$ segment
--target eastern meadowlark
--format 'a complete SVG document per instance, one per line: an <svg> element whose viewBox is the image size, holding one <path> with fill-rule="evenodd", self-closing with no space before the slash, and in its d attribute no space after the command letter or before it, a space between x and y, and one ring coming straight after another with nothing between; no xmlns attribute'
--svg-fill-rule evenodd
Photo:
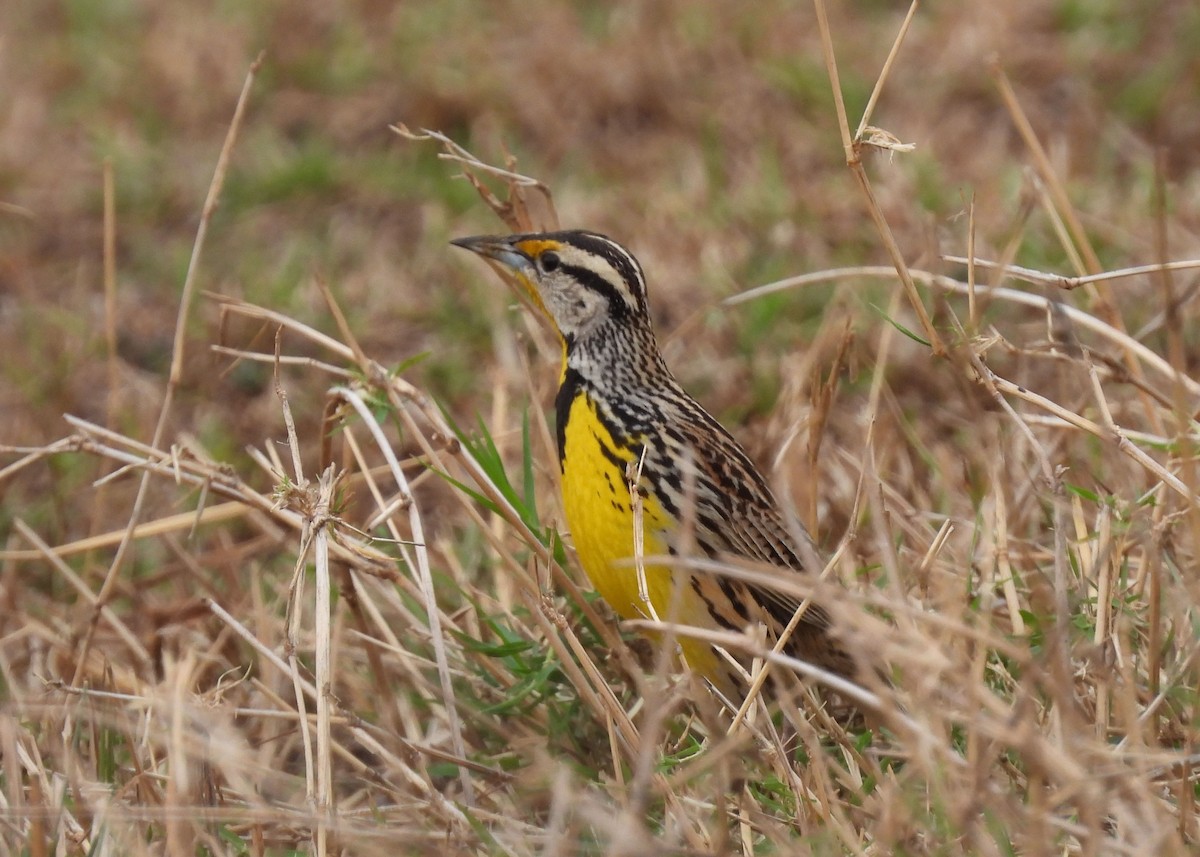
<svg viewBox="0 0 1200 857"><path fill-rule="evenodd" d="M653 330L642 268L630 252L606 236L582 230L463 238L452 242L492 261L511 274L558 332L563 350L562 374L556 400L556 430L564 509L579 560L594 587L622 618L675 616L681 624L739 631L759 621L777 636L792 620L801 602L780 592L723 576L683 571L671 565L646 562L638 570L638 558L677 554L686 519L692 545L706 556L733 555L775 565L782 574L802 573L817 557L811 538L798 522L789 529L765 480L736 440L679 385L662 358ZM817 604L810 604L786 644L786 652L850 678L855 674L853 661L831 636L829 614ZM682 636L679 642L687 663L727 695L737 686L734 669L709 644Z"/></svg>

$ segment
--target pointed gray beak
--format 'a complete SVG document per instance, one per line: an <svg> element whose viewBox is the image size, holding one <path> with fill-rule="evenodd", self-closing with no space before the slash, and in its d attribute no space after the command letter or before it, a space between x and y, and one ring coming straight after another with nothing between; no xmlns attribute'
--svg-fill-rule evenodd
<svg viewBox="0 0 1200 857"><path fill-rule="evenodd" d="M516 248L510 238L497 236L472 236L451 240L453 245L469 250L483 257L494 261L514 272L531 269L533 262L527 255Z"/></svg>

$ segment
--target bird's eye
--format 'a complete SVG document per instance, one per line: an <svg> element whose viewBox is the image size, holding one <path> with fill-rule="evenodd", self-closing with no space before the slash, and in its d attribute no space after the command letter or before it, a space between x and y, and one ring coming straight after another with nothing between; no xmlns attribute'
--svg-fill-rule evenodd
<svg viewBox="0 0 1200 857"><path fill-rule="evenodd" d="M550 273L556 270L560 267L561 261L559 255L551 251L541 253L538 259L539 266L544 273Z"/></svg>

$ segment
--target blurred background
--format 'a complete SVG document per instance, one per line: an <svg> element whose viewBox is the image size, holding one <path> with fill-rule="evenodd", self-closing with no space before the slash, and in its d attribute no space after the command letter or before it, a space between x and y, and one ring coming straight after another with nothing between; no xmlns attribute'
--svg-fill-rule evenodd
<svg viewBox="0 0 1200 857"><path fill-rule="evenodd" d="M110 159L115 176L119 350L118 426L137 433L158 410L180 290L204 197L248 65L266 51L198 275L200 288L251 300L330 329L313 281L323 276L345 302L353 329L376 359L393 364L429 352L412 373L458 413L486 410L494 331L508 305L485 270L445 243L452 237L501 228L432 145L406 142L388 130L389 122L438 129L493 163L512 151L519 169L550 184L564 225L602 230L630 246L648 269L659 330L666 339L701 307L708 307L670 354L687 382L721 416L749 424L773 405L782 351L802 348L833 287L788 293L727 312L710 309L723 296L776 278L839 265L888 263L844 159L812 7L804 3L665 2L528 4L474 0L427 2L147 2L143 0L9 1L0 14L0 220L0 443L33 445L64 434L64 411L104 421L107 405L102 275L102 163ZM1177 258L1196 254L1200 8L1188 0L1133 4L1095 0L929 3L919 12L872 122L917 149L867 160L877 194L910 264L939 270L938 252L965 253L966 200L975 195L979 255L993 258L1022 224L1029 193L1026 152L988 74L991 61L1005 69L1107 265L1155 261L1152 188L1158 156L1170 186L1170 251ZM219 454L230 454L280 425L267 371L210 354L218 313L204 300L196 307L177 420ZM908 4L893 2L828 4L851 125L856 123ZM0 485L0 526L15 508L70 497L71 478L36 484ZM1016 262L1071 273L1050 228L1029 230Z"/></svg>
<svg viewBox="0 0 1200 857"><path fill-rule="evenodd" d="M862 474L875 467L887 489L887 522L855 542L838 573L874 593L889 549L913 572L899 595L961 610L963 628L984 616L1037 664L1052 608L1044 587L1067 550L1048 524L1072 502L1071 558L1083 572L1071 595L1077 684L1060 683L1066 710L1093 694L1098 747L1120 731L1106 717L1109 686L1156 691L1162 664L1184 663L1196 599L1183 597L1200 530L1170 492L1152 509L1153 474L1089 434L1038 425L1038 439L1068 475L1069 498L1048 499L1032 445L957 364L896 329L920 330L893 277L838 279L727 306L725 298L781 278L847 266L891 264L846 160L812 5L781 0L622 2L215 0L5 0L0 14L0 548L30 548L13 530L18 517L53 545L126 525L137 479L90 487L115 466L92 455L58 454L6 475L15 451L69 435L68 412L148 442L166 389L180 294L213 171L250 63L264 54L196 276L198 289L251 302L337 335L318 283L328 282L365 352L426 392L462 427L487 426L506 461L520 467L522 415L550 411L559 354L546 332L518 309L492 272L447 241L504 228L433 143L402 140L388 125L437 129L490 163L506 162L550 186L562 225L603 231L632 249L646 268L660 341L680 379L787 489L825 548L854 526ZM914 151L866 153L865 170L908 264L965 279L965 269L940 257L966 254L972 199L978 256L1068 275L1079 274L996 77L1006 75L1104 270L1200 256L1200 5L1191 0L958 0L921 6L871 120ZM136 663L110 636L87 680L151 697L173 681L162 665L201 649L215 654L195 686L204 693L258 658L195 600L200 591L258 623L265 647L279 647L295 544L258 520L208 529L193 542L144 540L116 583L114 607L155 656ZM246 454L285 438L271 367L213 352L216 343L271 353L276 327L221 315L217 302L200 295L191 313L180 385L165 437L228 465L265 495L276 485ZM3 686L43 700L42 677L70 677L91 604L38 556L0 563ZM960 344L994 339L986 358L1002 375L1098 420L1089 376L1074 352L1051 347L1045 311L984 302L976 341L954 333L966 301L921 289L940 334ZM544 729L541 703L570 697L565 680L537 661L550 688L514 714L487 707L525 680L494 680L491 661L468 682L472 758L523 770L549 740L554 758L604 756L605 724L587 715ZM1105 291L1015 285L1111 320L1194 376L1200 353L1193 272L1180 271L1169 293L1156 276L1117 280ZM446 617L493 620L497 551L436 478L418 485ZM409 739L445 746L438 693L409 680L433 669L353 666L376 650L347 635L338 686L348 710ZM850 126L855 128L909 4L827 3ZM1143 445L1181 473L1173 446L1193 410L1185 400L1130 383L1113 341L1093 338L1116 423L1152 435ZM1086 574L1109 561L1137 615L1137 683L1103 671L1113 626L1087 618L1102 599ZM282 371L310 474L317 463L327 376L306 366ZM242 727L263 771L290 771L292 806L306 808L295 745L276 741L273 720ZM116 313L105 320L103 241L104 164L114 175ZM198 492L153 479L143 521L195 509ZM394 649L423 659L430 638L407 605L382 618L403 639ZM553 451L533 440L543 525L554 525ZM1194 721L1163 705L1160 745L1194 747ZM106 549L72 560L86 586L98 591L113 555ZM141 768L96 752L97 782L137 781ZM556 784L521 795L509 819L540 811L565 794ZM1006 765L976 756L988 799L1010 792ZM516 609L478 637L521 640L526 613ZM1141 598L1146 574L1160 563L1174 588ZM282 351L329 360L310 340L287 334ZM1020 696L1002 657L987 677ZM430 853L443 853L439 816L428 815ZM144 751L140 726L123 726L131 756ZM637 696L597 650L625 703ZM51 756L58 725L29 737ZM515 566L525 562L525 543L504 532ZM492 658L463 643L456 666ZM430 763L431 795L454 778ZM933 575L923 561L953 528ZM513 722L529 713L525 744L512 744ZM882 365L879 406L869 405L874 367ZM1146 800L1172 804L1147 774ZM873 841L905 842L900 826ZM116 720L140 718L139 697ZM979 808L964 790L962 819ZM970 650L948 633L944 651Z"/></svg>

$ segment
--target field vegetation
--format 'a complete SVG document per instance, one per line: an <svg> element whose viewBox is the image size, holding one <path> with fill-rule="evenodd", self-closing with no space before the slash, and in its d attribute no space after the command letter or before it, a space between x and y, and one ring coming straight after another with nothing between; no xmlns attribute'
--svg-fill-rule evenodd
<svg viewBox="0 0 1200 857"><path fill-rule="evenodd" d="M15 0L0 10L0 664L0 851L21 855L767 855L1191 855L1200 844L1200 470L1197 466L1200 346L1200 7L1185 1L1037 0L897 3L498 2ZM818 591L835 598L849 644L890 664L892 681L864 689L858 718L796 665L770 662L772 681L793 692L784 712L753 703L735 718L659 644L618 622L580 575L559 510L552 405L559 355L553 336L475 259L447 245L455 236L556 226L601 230L630 247L647 270L659 339L679 378L744 444L830 559ZM753 628L722 641L772 660Z"/></svg>

